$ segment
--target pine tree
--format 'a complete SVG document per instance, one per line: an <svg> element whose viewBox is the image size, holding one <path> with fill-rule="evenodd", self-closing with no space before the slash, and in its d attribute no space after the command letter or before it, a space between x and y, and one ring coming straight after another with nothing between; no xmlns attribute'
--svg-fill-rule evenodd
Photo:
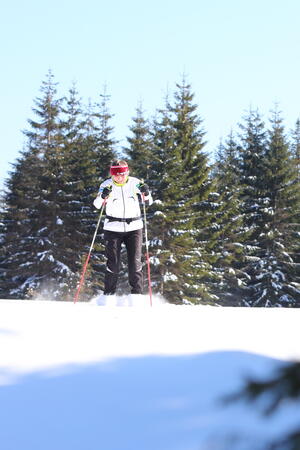
<svg viewBox="0 0 300 450"><path fill-rule="evenodd" d="M261 171L255 175L255 187L256 197L252 196L252 202L255 200L254 215L248 214L248 223L252 228L250 246L255 249L255 258L251 258L248 267L248 273L252 279L249 284L250 292L248 303L252 306L296 306L300 300L300 290L297 290L295 265L292 256L293 246L295 242L295 233L297 226L295 222L295 209L299 203L299 185L296 181L296 173L294 169L280 114L275 110L271 119L272 128L269 133L269 139L264 144L265 149L261 155ZM251 221L255 217L255 223Z"/></svg>
<svg viewBox="0 0 300 450"><path fill-rule="evenodd" d="M85 123L80 99L78 97L78 92L74 84L69 91L69 97L65 99L65 103L62 109L64 114L64 118L61 124L63 139L63 150L65 162L64 173L64 193L61 201L63 210L61 213L64 232L65 245L63 246L65 253L65 263L70 269L69 276L62 285L60 291L64 299L73 298L75 289L83 263L84 253L89 247L91 241L91 237L95 224L95 215L92 204L98 180L97 177L97 169L94 163L93 154L91 150L85 143ZM86 283L85 288L86 293L91 293L90 285Z"/></svg>
<svg viewBox="0 0 300 450"><path fill-rule="evenodd" d="M5 269L5 279L8 296L19 297L30 296L31 292L47 280L50 273L60 272L63 268L61 262L53 256L55 251L52 242L55 225L58 219L57 208L53 207L59 191L58 185L59 175L61 137L59 119L61 100L56 98L56 84L50 71L41 88L42 97L35 100L36 106L33 110L39 121L29 120L31 130L25 132L27 139L27 147L15 165L15 169L7 183L8 191L6 198L7 208L6 218L5 247L6 256L3 262ZM51 160L52 166L48 167Z"/></svg>
<svg viewBox="0 0 300 450"><path fill-rule="evenodd" d="M258 111L250 110L243 123L239 125L242 132L240 136L241 144L239 148L239 153L240 168L239 166L241 188L240 193L241 209L241 213L243 217L243 233L245 238L244 245L244 262L241 269L245 274L247 280L248 291L244 298L242 304L251 305L251 290L249 287L252 275L253 266L260 260L258 238L262 231L263 227L263 211L268 201L265 191L265 179L266 175L265 160L265 156L267 141L267 132L263 121Z"/></svg>
<svg viewBox="0 0 300 450"><path fill-rule="evenodd" d="M245 283L245 278L240 268L242 264L243 247L242 218L240 211L240 180L238 154L238 145L232 131L224 145L221 141L218 148L215 165L213 170L216 181L217 190L220 195L219 200L220 207L218 208L217 215L220 232L215 251L218 257L214 264L214 270L218 273L221 278L220 282L216 285L214 291L220 299L220 304L235 306L239 304L242 294L242 290Z"/></svg>
<svg viewBox="0 0 300 450"><path fill-rule="evenodd" d="M133 124L128 128L131 132L131 136L127 136L128 145L122 149L130 168L130 175L135 176L140 179L145 181L148 184L151 179L151 191L153 191L153 186L150 174L153 158L153 147L151 129L149 121L145 118L141 103L136 109L136 115L132 118ZM121 292L126 292L126 287L128 286L127 279L127 259L125 249L122 250L121 257L121 271L119 279L119 284ZM151 211L147 210L147 219L151 219L152 216ZM142 208L142 198L141 201L141 210Z"/></svg>
<svg viewBox="0 0 300 450"><path fill-rule="evenodd" d="M165 190L167 186L167 181L168 165L167 160L174 148L174 134L171 122L170 104L167 96L165 99L165 107L159 110L153 122L153 158L150 167L151 190L155 201L151 207L152 216L149 222L150 250L151 271L152 283L154 290L165 296L166 270L165 265L170 255L165 239L169 231L169 224L166 218L166 214L163 212L165 207Z"/></svg>
<svg viewBox="0 0 300 450"><path fill-rule="evenodd" d="M37 276L37 271L35 267L35 253L34 249L35 245L38 240L39 220L38 202L39 184L39 176L43 168L38 149L31 148L29 143L27 150L23 150L20 156L13 165L13 170L10 172L9 177L6 181L6 191L4 195L5 203L5 207L2 218L2 238L0 271L1 281L1 294L2 298L24 298L31 289Z"/></svg>
<svg viewBox="0 0 300 450"><path fill-rule="evenodd" d="M53 75L49 73L46 82L43 82L42 89L43 97L35 102L38 107L34 110L38 120L29 120L32 129L25 133L39 150L43 165L43 169L38 177L39 185L38 202L37 206L40 216L39 221L38 240L35 244L35 265L38 271L38 275L36 279L36 288L44 290L46 293L54 291L54 297L60 293L60 285L71 272L66 263L66 256L67 252L62 245L63 241L67 250L69 244L66 232L67 224L64 215L66 165L61 127L61 111L62 99L56 99L57 91Z"/></svg>
<svg viewBox="0 0 300 450"><path fill-rule="evenodd" d="M296 122L295 130L293 130L292 134L292 138L291 149L293 160L297 173L297 181L300 185L300 118ZM300 279L300 238L299 240L300 234L300 226L295 231L295 235L296 243L293 247L293 259L296 265L297 279ZM300 224L300 204L296 208L296 223ZM300 289L300 285L298 288Z"/></svg>
<svg viewBox="0 0 300 450"><path fill-rule="evenodd" d="M291 149L297 171L298 182L299 180L300 182L300 119L297 119L296 123L295 128L292 132L292 140Z"/></svg>
<svg viewBox="0 0 300 450"><path fill-rule="evenodd" d="M151 181L151 188L155 199L160 199L162 191L164 187L164 180L167 175L168 167L165 160L166 155L171 151L174 146L174 135L171 118L171 107L168 93L164 100L165 103L164 108L159 109L152 122L151 130L153 146L152 151L152 160L149 169L149 178Z"/></svg>
<svg viewBox="0 0 300 450"><path fill-rule="evenodd" d="M86 199L86 207L85 212L87 215L85 221L87 233L89 234L89 242L86 241L85 252L82 256L81 262L83 263L95 229L99 212L94 209L92 203L97 194L99 186L109 175L109 168L111 164L117 157L117 152L116 150L117 142L113 135L114 129L111 123L113 116L110 112L109 107L109 101L110 97L106 92L106 87L100 97L100 102L95 105L90 104L86 113L86 117L84 131L83 150L87 156L87 162L88 166L92 165L90 174L86 179L85 185ZM100 229L96 240L86 279L84 291L88 294L95 292L104 287L104 282L105 266L106 260L103 239L101 239L101 231Z"/></svg>
<svg viewBox="0 0 300 450"><path fill-rule="evenodd" d="M207 301L213 300L213 296L202 281L208 273L207 260L202 259L197 238L200 222L210 221L211 208L213 209L209 196L212 191L212 184L209 178L208 158L203 149L205 143L203 139L205 133L202 128L202 121L196 113L197 106L193 104L193 95L189 86L184 79L182 84L177 86L177 90L174 95L174 105L167 104L168 113L162 116L161 127L156 127L156 145L164 142L169 145L163 149L158 147L162 154L159 159L164 161L165 167L159 188L161 203L155 213L153 222L156 232L152 240L157 248L153 247L153 258L155 265L156 277L160 276L160 282L159 291L169 300L177 303ZM207 211L203 212L203 205L207 200ZM205 218L199 220L200 209Z"/></svg>
<svg viewBox="0 0 300 450"><path fill-rule="evenodd" d="M4 220L6 207L5 202L5 197L4 190L1 189L0 194L0 280L3 281L4 277L4 267L1 267L1 262L4 261L5 252L4 247L4 237L5 233ZM5 298L5 287L2 282L1 284L0 282L0 298Z"/></svg>
<svg viewBox="0 0 300 450"><path fill-rule="evenodd" d="M7 183L8 189L5 199L6 207L3 224L4 233L0 271L4 287L1 292L7 297L19 298L30 297L35 293L43 291L53 298L73 299L74 290L96 226L97 214L92 203L100 183L99 174L104 177L115 154L114 148L115 142L111 136L112 128L109 123L111 117L107 108L107 96L103 97L98 111L92 110L83 118L80 101L75 86L70 89L68 98L58 99L53 75L50 71L41 88L42 96L36 99L34 112L38 120L29 120L30 130L25 132L27 139L26 148L18 159L10 178ZM103 286L103 279L105 268L104 248L102 242L98 239L90 266L86 278L86 294L90 294ZM100 162L105 164L99 168Z"/></svg>
<svg viewBox="0 0 300 450"><path fill-rule="evenodd" d="M116 157L116 146L118 142L116 140L113 136L114 129L111 123L114 116L110 113L109 106L110 95L107 94L105 86L103 92L100 96L100 103L96 103L92 116L93 118L93 137L96 138L94 150L96 168L97 166L100 180L108 176L110 164Z"/></svg>
<svg viewBox="0 0 300 450"><path fill-rule="evenodd" d="M269 379L262 380L254 379L248 381L245 388L234 398L245 400L252 403L264 397L264 401L260 404L264 407L260 412L265 416L269 416L280 412L282 405L289 404L294 404L295 407L299 407L300 391L300 364L298 361L285 364L275 371ZM271 450L280 450L285 449L294 450L298 450L300 446L300 429L298 425L298 428L293 427L293 429L288 431L284 436L274 438L268 444L267 448Z"/></svg>
<svg viewBox="0 0 300 450"><path fill-rule="evenodd" d="M298 211L300 203L299 183L297 179L297 173L284 130L283 122L280 114L276 109L272 114L268 146L266 154L267 174L266 183L268 190L269 204L265 210L265 229L262 238L261 246L264 250L264 256L260 264L264 269L259 279L265 288L266 294L271 305L282 306L300 306L300 286L298 277L298 290L297 286L297 273L293 254L298 242L297 232L300 228Z"/></svg>
<svg viewBox="0 0 300 450"><path fill-rule="evenodd" d="M149 182L149 172L153 158L153 151L152 138L149 121L145 119L141 103L136 110L136 116L132 118L133 124L129 128L132 135L127 137L128 145L123 150L128 159L132 175L136 176Z"/></svg>

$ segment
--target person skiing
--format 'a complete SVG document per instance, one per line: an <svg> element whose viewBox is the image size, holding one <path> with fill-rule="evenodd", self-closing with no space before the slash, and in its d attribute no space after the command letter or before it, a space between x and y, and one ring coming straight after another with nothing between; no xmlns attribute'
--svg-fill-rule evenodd
<svg viewBox="0 0 300 450"><path fill-rule="evenodd" d="M148 205L152 204L152 197L148 185L141 180L135 177L129 176L129 168L127 162L123 160L118 160L113 162L110 168L110 178L101 183L98 194L94 201L94 205L98 210L102 207L104 202L106 202L106 216L103 227L104 231L105 253L107 260L104 284L104 295L107 303L110 303L116 292L118 278L120 267L120 262L121 246L124 242L127 252L129 283L131 287L131 299L135 298L143 293L142 250L142 240L143 224L139 201L140 196Z"/></svg>

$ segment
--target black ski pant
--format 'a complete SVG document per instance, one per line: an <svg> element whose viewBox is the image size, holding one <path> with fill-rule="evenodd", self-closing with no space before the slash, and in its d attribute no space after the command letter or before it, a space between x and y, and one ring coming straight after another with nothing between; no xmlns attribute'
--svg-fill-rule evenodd
<svg viewBox="0 0 300 450"><path fill-rule="evenodd" d="M141 260L142 256L142 229L126 232L115 232L104 230L105 252L107 259L107 263L105 275L105 281L104 294L108 295L116 292L118 277L120 269L120 262L121 246L124 242L127 252L128 265L129 283L131 287L131 293L140 294L143 292L143 279L142 264Z"/></svg>

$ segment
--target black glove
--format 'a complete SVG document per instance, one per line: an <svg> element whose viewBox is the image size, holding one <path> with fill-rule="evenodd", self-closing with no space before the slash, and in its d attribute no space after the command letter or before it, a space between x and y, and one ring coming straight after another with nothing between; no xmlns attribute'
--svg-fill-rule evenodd
<svg viewBox="0 0 300 450"><path fill-rule="evenodd" d="M141 183L139 186L139 188L140 192L144 194L146 196L150 195L149 194L149 186L145 183Z"/></svg>
<svg viewBox="0 0 300 450"><path fill-rule="evenodd" d="M108 186L110 187L105 187L103 190L101 195L102 199L106 199L110 194L112 189L112 186Z"/></svg>

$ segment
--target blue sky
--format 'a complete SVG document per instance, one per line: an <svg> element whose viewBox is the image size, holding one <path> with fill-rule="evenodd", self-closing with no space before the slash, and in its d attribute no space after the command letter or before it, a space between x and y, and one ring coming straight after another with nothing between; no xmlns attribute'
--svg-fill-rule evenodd
<svg viewBox="0 0 300 450"><path fill-rule="evenodd" d="M151 117L162 104L166 91L172 92L184 73L191 84L207 136L207 151L213 153L221 137L226 137L231 128L235 129L249 107L258 108L266 120L275 103L279 104L288 130L293 127L300 114L300 29L299 25L300 5L299 0L187 0L183 1L175 0L84 0L12 0L1 5L0 24L1 51L0 96L1 149L0 156L0 175L1 185L24 142L23 130L28 128L27 119L35 117L32 111L33 101L38 95L41 83L50 68L58 84L58 95L65 95L75 80L83 102L97 101L104 85L111 96L110 109L114 116L115 137L124 144L137 105L141 100L147 117Z"/></svg>

